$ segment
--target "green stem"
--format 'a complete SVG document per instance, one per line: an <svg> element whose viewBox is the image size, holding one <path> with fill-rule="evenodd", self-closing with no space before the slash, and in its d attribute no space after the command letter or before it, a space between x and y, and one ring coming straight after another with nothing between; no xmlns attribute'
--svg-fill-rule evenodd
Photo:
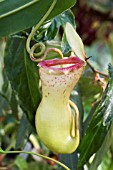
<svg viewBox="0 0 113 170"><path fill-rule="evenodd" d="M31 51L30 46L30 42L35 33L42 24L46 19L49 15L53 9L57 1L58 0L54 0L50 7L46 13L36 26L35 29L34 27L30 34L27 40L26 44L26 48L29 54L30 54ZM38 56L43 54L45 50L46 49L42 47L42 49L40 53L38 54L39 53L34 53L34 56Z"/></svg>
<svg viewBox="0 0 113 170"><path fill-rule="evenodd" d="M13 154L18 153L22 153L26 154L35 155L43 158L46 159L53 161L61 166L67 170L70 170L67 166L60 162L52 158L48 157L44 155L38 154L34 152L22 151L4 151L0 153L3 154L11 154L15 153Z"/></svg>

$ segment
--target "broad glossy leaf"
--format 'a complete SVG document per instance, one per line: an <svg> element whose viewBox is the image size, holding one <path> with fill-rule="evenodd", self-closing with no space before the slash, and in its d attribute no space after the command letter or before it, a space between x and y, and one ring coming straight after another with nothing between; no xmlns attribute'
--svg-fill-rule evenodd
<svg viewBox="0 0 113 170"><path fill-rule="evenodd" d="M1 94L0 95L0 117L4 115L4 111L7 112L11 109L10 108L9 102L6 97L5 95Z"/></svg>
<svg viewBox="0 0 113 170"><path fill-rule="evenodd" d="M70 9L66 11L55 17L55 19L57 23L58 26L63 26L61 27L65 28L67 22L73 25L74 27L75 25L74 16L71 10Z"/></svg>
<svg viewBox="0 0 113 170"><path fill-rule="evenodd" d="M46 33L45 39L43 40L50 40L54 39L57 34L58 30L57 23L55 20L53 20L48 29Z"/></svg>
<svg viewBox="0 0 113 170"><path fill-rule="evenodd" d="M46 0L48 1L42 0L7 0L0 2L0 36L7 36L13 34L31 27L37 24L46 13L51 5L53 1L54 0ZM76 0L70 0L72 1L64 0L57 0L57 2L54 9L51 13L47 19L50 19L61 13L71 7L75 4Z"/></svg>
<svg viewBox="0 0 113 170"><path fill-rule="evenodd" d="M75 28L75 21L73 13L72 14L71 10L69 10L65 12L59 16L56 17L57 21L57 22L60 26L60 22L61 24L65 30L66 23L68 22L74 26ZM62 38L61 46L63 54L64 54L68 53L71 49L71 48L68 43L67 40L66 35L64 30L64 32Z"/></svg>
<svg viewBox="0 0 113 170"><path fill-rule="evenodd" d="M113 122L112 120L112 124L107 135L106 136L104 141L102 145L95 155L95 156L89 168L89 170L96 170L98 166L99 166L106 154L109 148L112 143L113 135Z"/></svg>
<svg viewBox="0 0 113 170"><path fill-rule="evenodd" d="M28 136L32 133L32 129L30 124L27 119L25 114L24 113L20 122L20 125L18 129L16 140L16 149L23 149L26 143L28 138L30 137Z"/></svg>
<svg viewBox="0 0 113 170"><path fill-rule="evenodd" d="M34 120L35 112L40 101L39 86L39 78L38 69L36 65L30 60L29 56L26 51L25 47L26 41L26 39L21 37L13 37L7 41L7 44L5 58L5 70L6 68L7 75L11 83L12 87L13 88L15 89L19 97L21 107L27 115L28 119L34 124Z"/></svg>
<svg viewBox="0 0 113 170"><path fill-rule="evenodd" d="M43 23L42 25L37 31L35 35L35 39L39 41L51 40L54 39L58 32L60 27L65 28L66 23L69 22L73 25L75 26L74 17L73 12L72 14L71 10L68 10L64 12L57 16L53 19L49 21ZM67 43L67 40L66 41Z"/></svg>
<svg viewBox="0 0 113 170"><path fill-rule="evenodd" d="M35 34L34 39L35 37L36 41L43 41L50 40L54 39L58 31L57 23L56 22L54 18L53 20L51 20L48 22L44 22L44 24L39 28Z"/></svg>
<svg viewBox="0 0 113 170"><path fill-rule="evenodd" d="M89 125L83 138L79 149L80 153L79 162L78 166L80 167L84 165L87 162L91 155L98 151L102 144L105 139L106 134L108 133L111 122L113 118L113 106L112 102L113 102L112 98L113 94L113 68L110 64L109 67L109 80L108 84L101 101L95 112Z"/></svg>
<svg viewBox="0 0 113 170"><path fill-rule="evenodd" d="M10 104L12 112L13 115L17 115L18 111L18 103L15 92L13 89L12 92L10 100Z"/></svg>

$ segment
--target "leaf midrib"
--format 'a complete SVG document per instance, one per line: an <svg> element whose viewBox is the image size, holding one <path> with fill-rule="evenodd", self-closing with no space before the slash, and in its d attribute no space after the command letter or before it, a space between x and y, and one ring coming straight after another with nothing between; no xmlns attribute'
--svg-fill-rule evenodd
<svg viewBox="0 0 113 170"><path fill-rule="evenodd" d="M34 0L26 4L24 4L24 5L10 11L5 13L5 14L0 15L0 19L2 19L8 16L18 12L34 4L39 1L41 0Z"/></svg>

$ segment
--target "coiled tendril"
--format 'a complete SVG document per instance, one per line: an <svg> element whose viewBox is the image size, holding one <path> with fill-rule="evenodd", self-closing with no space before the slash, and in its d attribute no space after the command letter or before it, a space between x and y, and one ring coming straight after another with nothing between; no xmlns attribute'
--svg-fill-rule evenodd
<svg viewBox="0 0 113 170"><path fill-rule="evenodd" d="M36 26L34 27L29 36L26 43L26 47L27 51L30 55L31 60L35 62L39 62L45 59L45 55L43 56L41 57L43 58L36 58L34 57L38 57L42 55L43 55L46 49L45 45L43 45L45 44L40 42L38 43L37 43L30 48L30 43L32 39L32 37L33 37L35 33L42 24L44 22L51 12L56 4L57 0L54 0L50 7L46 13ZM35 53L35 51L38 47L39 49L39 46L41 51L37 53Z"/></svg>

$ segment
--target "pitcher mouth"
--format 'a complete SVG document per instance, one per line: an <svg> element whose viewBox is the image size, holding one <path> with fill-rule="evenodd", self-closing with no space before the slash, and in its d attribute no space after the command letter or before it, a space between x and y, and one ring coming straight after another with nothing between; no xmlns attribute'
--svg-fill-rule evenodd
<svg viewBox="0 0 113 170"><path fill-rule="evenodd" d="M86 61L84 61L79 58L75 56L73 57L72 57L60 59L45 60L39 63L38 66L43 68L49 72L58 73L67 73L71 71L77 70L82 67L84 67L86 63L84 62ZM57 66L59 67L56 67Z"/></svg>

